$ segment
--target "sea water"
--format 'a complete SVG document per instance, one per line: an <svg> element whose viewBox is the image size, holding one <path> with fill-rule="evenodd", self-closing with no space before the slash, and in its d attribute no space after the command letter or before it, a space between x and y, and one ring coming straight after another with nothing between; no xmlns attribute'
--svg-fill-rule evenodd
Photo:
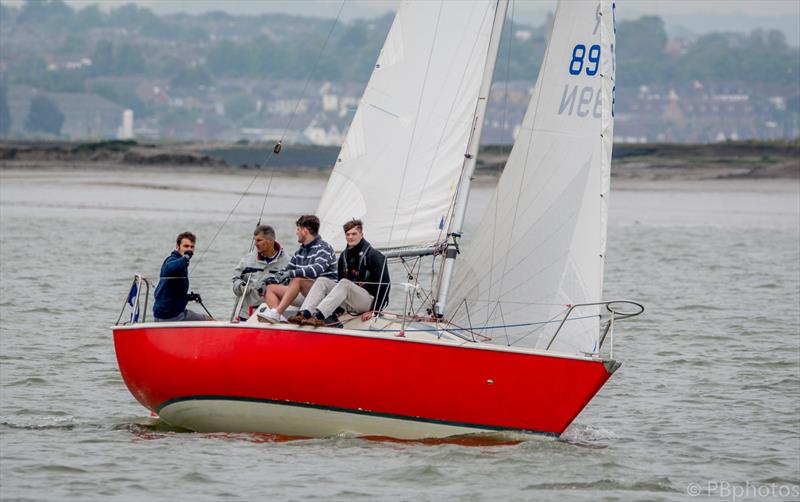
<svg viewBox="0 0 800 502"><path fill-rule="evenodd" d="M800 189L797 180L631 184L617 183L611 199L605 297L637 299L648 308L643 316L617 324L613 349L623 365L560 439L511 435L454 442L395 442L343 437L289 441L259 434L202 434L173 431L156 421L128 392L117 370L110 327L117 318L135 272L155 277L178 232L191 229L199 238L190 281L214 315L226 319L234 305L229 281L238 258L248 250L250 232L259 218L277 228L279 241L293 247L293 222L300 213L313 212L324 186L324 179L184 171L4 170L0 174L0 496L4 500L240 500L305 499L376 500L539 500L564 499L681 500L692 497L734 500L749 497L797 500L800 496ZM475 186L473 208L488 199L491 182Z"/></svg>

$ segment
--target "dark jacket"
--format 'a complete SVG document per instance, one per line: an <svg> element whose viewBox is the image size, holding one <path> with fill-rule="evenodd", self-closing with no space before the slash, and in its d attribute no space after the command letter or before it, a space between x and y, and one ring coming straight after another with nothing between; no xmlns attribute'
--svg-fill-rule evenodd
<svg viewBox="0 0 800 502"><path fill-rule="evenodd" d="M188 266L189 261L177 251L173 251L164 261L161 268L159 282L155 291L155 300L153 311L155 317L161 319L169 319L182 313L186 308L188 302L187 295L189 289Z"/></svg>
<svg viewBox="0 0 800 502"><path fill-rule="evenodd" d="M373 303L371 309L375 311L383 309L388 304L390 288L390 280L387 261L384 255L379 251L373 248L366 239L362 239L360 243L353 248L346 248L340 255L338 262L338 280L347 279L364 288L373 298Z"/></svg>

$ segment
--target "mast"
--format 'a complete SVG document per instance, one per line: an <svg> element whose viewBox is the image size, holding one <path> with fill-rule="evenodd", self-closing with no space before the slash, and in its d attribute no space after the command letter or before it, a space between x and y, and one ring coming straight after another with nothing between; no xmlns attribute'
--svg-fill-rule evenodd
<svg viewBox="0 0 800 502"><path fill-rule="evenodd" d="M470 186L476 163L485 114L502 33L508 5L508 0L497 0L495 15L487 53L487 59L476 105L473 123L473 128L467 146L462 174L456 196L449 233L444 265L440 279L439 286L434 303L434 314L439 316L443 314L458 252L458 241L461 236L464 218L468 202Z"/></svg>

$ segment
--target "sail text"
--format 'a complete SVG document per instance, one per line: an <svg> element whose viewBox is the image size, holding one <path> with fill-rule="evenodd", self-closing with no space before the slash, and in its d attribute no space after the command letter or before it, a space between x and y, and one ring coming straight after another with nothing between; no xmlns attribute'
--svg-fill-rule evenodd
<svg viewBox="0 0 800 502"><path fill-rule="evenodd" d="M602 104L601 89L596 89L590 86L582 86L565 84L564 89L558 111L559 115L577 116L582 118L587 117L590 113L595 118L601 118L601 108Z"/></svg>

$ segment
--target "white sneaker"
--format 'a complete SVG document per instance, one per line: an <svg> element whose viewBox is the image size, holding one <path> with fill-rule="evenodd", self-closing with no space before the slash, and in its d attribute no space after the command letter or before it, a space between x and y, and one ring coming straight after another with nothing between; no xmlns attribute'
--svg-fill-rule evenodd
<svg viewBox="0 0 800 502"><path fill-rule="evenodd" d="M281 322L287 322L285 317L281 315L274 309L269 308L266 304L262 304L256 311L256 315L259 320L263 322L268 322L273 324Z"/></svg>

